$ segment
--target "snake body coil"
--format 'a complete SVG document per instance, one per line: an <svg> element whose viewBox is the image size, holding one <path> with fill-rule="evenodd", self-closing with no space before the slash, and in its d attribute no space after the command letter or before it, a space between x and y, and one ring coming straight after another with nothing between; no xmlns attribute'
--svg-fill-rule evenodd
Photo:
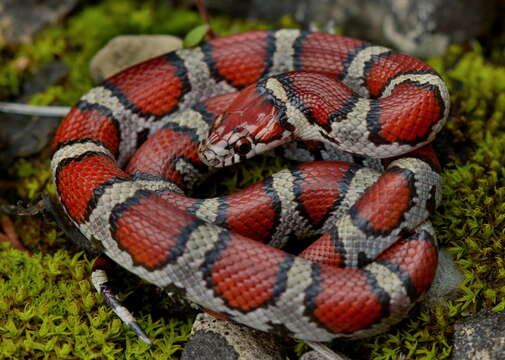
<svg viewBox="0 0 505 360"><path fill-rule="evenodd" d="M439 165L429 143L444 124L450 107L447 89L435 71L422 62L385 48L344 37L294 30L252 32L215 39L196 48L178 50L124 70L88 92L62 122L55 137L52 170L59 198L69 217L87 238L99 240L109 258L142 278L161 287L176 286L198 305L260 330L282 333L306 340L327 341L339 336L361 337L379 332L403 317L429 286L436 270L436 246L428 215L440 200ZM322 146L311 141L287 146L284 152L308 159L325 160L334 158L334 145L342 150L339 161L317 161L284 170L242 192L214 199L193 199L184 195L207 169L205 163L224 165L246 158L255 146L259 153L288 138L324 141ZM269 131L255 132L244 126L222 144L224 133L213 140L212 133L235 121L240 104L259 97L262 114L272 114ZM282 247L289 238L309 233L320 237L297 257L271 246ZM336 92L325 82L338 80L346 85ZM237 150L226 160L219 160L224 148ZM198 155L200 143L204 161ZM245 128L250 135L239 136ZM287 128L291 135L282 137Z"/></svg>

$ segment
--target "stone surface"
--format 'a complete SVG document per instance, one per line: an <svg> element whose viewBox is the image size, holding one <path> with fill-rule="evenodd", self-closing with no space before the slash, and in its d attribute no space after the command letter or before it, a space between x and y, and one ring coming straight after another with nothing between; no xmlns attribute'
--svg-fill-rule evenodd
<svg viewBox="0 0 505 360"><path fill-rule="evenodd" d="M454 343L454 347L452 359L457 360L501 360L505 359L505 312L483 311L460 322L455 324Z"/></svg>
<svg viewBox="0 0 505 360"><path fill-rule="evenodd" d="M66 64L60 61L55 61L41 66L30 79L26 80L23 85L22 96L16 101L24 103L28 101L32 96L45 90L49 86L57 84L64 80L64 79L68 74L70 69Z"/></svg>
<svg viewBox="0 0 505 360"><path fill-rule="evenodd" d="M283 359L281 354L280 343L277 337L225 320L218 319L206 313L202 313L197 316L193 326L190 340L186 344L180 360L279 360Z"/></svg>
<svg viewBox="0 0 505 360"><path fill-rule="evenodd" d="M48 146L54 132L60 121L60 118L53 117L18 115L4 113L0 112L0 168L8 168L12 161L17 157L28 156L36 153ZM23 91L21 96L15 100L20 103L26 103L30 97L37 93L45 90L48 86L56 84L67 76L69 69L63 62L54 62L45 65L40 68L31 79L28 79L23 85Z"/></svg>
<svg viewBox="0 0 505 360"><path fill-rule="evenodd" d="M459 289L459 284L464 280L464 276L453 261L452 255L448 253L446 249L440 249L439 252L438 265L434 280L422 303L422 306L431 306L436 303L444 303L458 295Z"/></svg>
<svg viewBox="0 0 505 360"><path fill-rule="evenodd" d="M301 356L299 360L325 360L327 359L317 352L313 350L312 350L305 353Z"/></svg>
<svg viewBox="0 0 505 360"><path fill-rule="evenodd" d="M15 158L27 156L37 153L46 147L51 140L55 130L61 119L57 118L41 117L36 117L21 115L13 115L0 113L0 169L7 169Z"/></svg>
<svg viewBox="0 0 505 360"><path fill-rule="evenodd" d="M33 36L46 25L54 23L60 20L78 4L80 0L2 0L0 3L0 45L7 43L11 44L30 41Z"/></svg>
<svg viewBox="0 0 505 360"><path fill-rule="evenodd" d="M124 35L113 38L92 59L90 65L90 72L93 79L97 83L102 81L116 73L126 68L164 53L178 49L182 47L182 42L179 38L168 35Z"/></svg>
<svg viewBox="0 0 505 360"><path fill-rule="evenodd" d="M300 360L351 360L351 359L341 354L331 353L322 353L315 350L310 350L302 355L299 359Z"/></svg>
<svg viewBox="0 0 505 360"><path fill-rule="evenodd" d="M479 2L468 0L428 0L424 1L406 0L331 0L314 0L309 2L304 0L280 0L269 2L254 0L233 1L229 0L205 0L210 9L215 9L235 15L269 21L274 21L285 15L289 15L299 22L307 29L316 24L323 30L339 27L347 35L393 47L410 54L418 56L440 55L444 53L450 43L471 39L484 32L491 26L498 11L498 0Z"/></svg>

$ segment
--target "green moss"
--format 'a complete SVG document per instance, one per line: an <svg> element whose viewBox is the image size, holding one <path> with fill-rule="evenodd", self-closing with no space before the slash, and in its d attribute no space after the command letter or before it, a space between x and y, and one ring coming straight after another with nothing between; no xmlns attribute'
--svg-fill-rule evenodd
<svg viewBox="0 0 505 360"><path fill-rule="evenodd" d="M51 181L51 173L49 167L49 158L28 160L28 159L21 158L16 160L10 169L11 175L21 180L17 189L19 198L26 200L33 200L35 196L45 191L52 195L55 195L55 189L53 184Z"/></svg>
<svg viewBox="0 0 505 360"><path fill-rule="evenodd" d="M181 350L181 346L188 338L191 325L188 321L158 319L154 322L148 314L138 319L149 336L153 339L155 345L151 348L139 341L134 333L127 330L104 303L100 295L95 292L88 278L91 267L89 261L80 253L72 255L65 251L58 251L51 255L36 254L31 256L2 245L0 252L1 258L10 260L0 262L0 350L0 357L7 359L70 359L75 358L90 359L171 359Z"/></svg>
<svg viewBox="0 0 505 360"><path fill-rule="evenodd" d="M503 166L505 162L505 127L503 123L503 116L505 101L504 93L505 69L486 60L479 45L475 43L471 51L463 52L462 48L454 46L449 54L447 68L443 72L452 88L453 116L449 121L445 135L453 138L451 146L457 149L467 148L458 155L452 154L443 174L443 190L444 200L434 219L440 241L455 254L457 262L465 273L464 295L454 303L460 313L474 312L482 308L490 308L504 306L500 301L504 294L504 252L503 248L505 209L503 202L505 194L505 174Z"/></svg>
<svg viewBox="0 0 505 360"><path fill-rule="evenodd" d="M503 248L505 211L504 199L505 127L502 120L505 109L505 71L502 51L484 49L477 41L468 46L452 46L447 56L428 59L429 63L439 71L447 82L452 98L452 112L446 128L438 138L436 144L444 162L443 182L443 202L433 219L440 243L452 252L465 277L460 297L430 309L415 309L409 318L385 334L356 342L337 341L333 348L361 357L377 359L396 359L400 356L419 359L442 359L450 357L453 322L484 309L505 310L505 269ZM90 262L63 235L53 224L44 219L35 217L15 219L16 228L22 240L35 254L31 257L0 244L0 358L60 359L69 358L177 358L189 333L191 316L174 315L168 299L159 295L153 287L119 270L121 296L130 302L142 325L154 340L154 347L150 350L107 309L88 281ZM33 44L1 49L0 66L0 98L7 99L20 93L23 81L45 63L62 59L71 69L66 80L33 97L30 103L71 105L93 85L87 70L90 59L110 38L120 34L168 33L182 37L190 30L201 24L198 14L190 10L165 7L155 1L107 0L96 5L86 6L63 23L49 28L38 36ZM235 171L228 169L207 181L197 196L212 196L235 191L259 180L288 165L286 161L267 157L252 160ZM21 183L12 199L30 201L41 191L54 192L48 168L48 156L38 159L19 159L9 173ZM214 16L212 23L215 31L221 34L268 28L273 26ZM291 352L292 358L307 350L306 344L297 341ZM279 25L287 27L295 26L290 18L284 18Z"/></svg>
<svg viewBox="0 0 505 360"><path fill-rule="evenodd" d="M451 132L455 142L469 140L475 142L483 139L487 132L501 132L505 130L505 123L503 119L505 111L505 69L502 65L489 62L484 56L482 47L477 43L473 43L470 51L461 46L452 45L446 58L433 58L430 62L442 75L446 81L451 95L452 107L452 117L445 128Z"/></svg>
<svg viewBox="0 0 505 360"><path fill-rule="evenodd" d="M461 166L449 169L444 173L444 193L446 197L435 218L435 223L439 229L439 237L456 256L456 261L464 271L466 280L463 286L464 295L455 301L455 305L461 313L474 312L482 308L504 307L505 293L505 269L504 265L505 253L503 241L505 234L505 175L503 165L505 161L505 134L501 133L492 136L488 133L483 140L477 143L477 148L470 160Z"/></svg>

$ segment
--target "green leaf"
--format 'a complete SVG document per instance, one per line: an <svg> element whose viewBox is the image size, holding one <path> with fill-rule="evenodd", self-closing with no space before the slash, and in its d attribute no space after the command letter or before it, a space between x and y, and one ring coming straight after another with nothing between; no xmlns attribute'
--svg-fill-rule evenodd
<svg viewBox="0 0 505 360"><path fill-rule="evenodd" d="M500 312L504 310L505 310L505 301L500 302L498 305L497 305L491 309L492 311L496 312Z"/></svg>
<svg viewBox="0 0 505 360"><path fill-rule="evenodd" d="M203 24L194 28L190 31L188 32L183 41L183 44L184 48L189 48L194 47L201 43L202 42L209 31L211 27L207 24Z"/></svg>

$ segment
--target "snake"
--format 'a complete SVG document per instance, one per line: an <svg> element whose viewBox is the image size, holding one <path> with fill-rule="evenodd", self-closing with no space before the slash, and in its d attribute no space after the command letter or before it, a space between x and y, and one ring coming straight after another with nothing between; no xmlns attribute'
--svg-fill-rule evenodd
<svg viewBox="0 0 505 360"><path fill-rule="evenodd" d="M337 337L361 338L382 332L402 319L430 287L437 267L436 236L429 217L441 200L440 165L431 143L444 124L449 112L449 93L438 73L422 61L378 45L343 36L293 29L281 29L249 32L214 38L196 47L176 50L123 70L88 91L61 122L54 139L51 169L58 198L67 216L85 238L120 266L162 289L176 289L204 309L255 329L313 341L329 341ZM261 153L302 161L236 193L205 199L190 196L192 189L217 168L232 165Z"/></svg>

